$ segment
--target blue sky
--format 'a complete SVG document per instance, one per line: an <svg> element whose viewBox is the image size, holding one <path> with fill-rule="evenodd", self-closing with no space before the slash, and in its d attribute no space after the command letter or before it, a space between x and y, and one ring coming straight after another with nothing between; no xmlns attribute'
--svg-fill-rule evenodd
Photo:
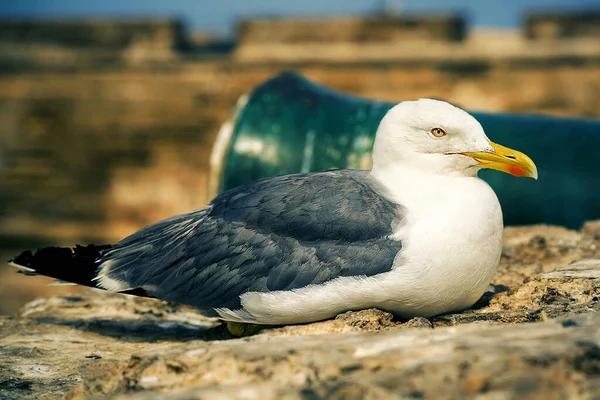
<svg viewBox="0 0 600 400"><path fill-rule="evenodd" d="M92 0L0 0L0 17L17 16L21 17L52 16L181 16L192 29L212 31L218 33L231 33L236 20L241 17L261 15L286 15L290 16L311 15L358 14L374 11L384 0L303 0L297 1L275 0ZM405 11L444 11L457 10L466 12L472 24L476 26L505 27L519 27L524 11L534 9L584 9L589 8L600 9L600 0L389 0L388 2Z"/></svg>

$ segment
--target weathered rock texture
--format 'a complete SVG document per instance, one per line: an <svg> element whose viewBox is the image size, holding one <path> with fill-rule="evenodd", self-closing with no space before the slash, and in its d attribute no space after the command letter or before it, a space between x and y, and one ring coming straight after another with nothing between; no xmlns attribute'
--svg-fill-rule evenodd
<svg viewBox="0 0 600 400"><path fill-rule="evenodd" d="M264 399L431 398L526 399L599 398L600 390L600 288L600 222L586 224L580 232L544 226L505 229L505 250L493 287L472 310L428 319L399 320L380 310L349 311L332 320L305 325L269 328L250 338L233 339L217 321L202 318L188 308L157 301L90 290L76 295L37 300L27 305L16 316L0 318L0 399L53 399L63 395L70 399L107 397L121 399L185 399Z"/></svg>

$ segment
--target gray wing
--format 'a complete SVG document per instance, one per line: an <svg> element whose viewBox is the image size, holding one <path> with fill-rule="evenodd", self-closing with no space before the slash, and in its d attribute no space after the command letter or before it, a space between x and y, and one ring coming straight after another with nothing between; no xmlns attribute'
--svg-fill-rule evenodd
<svg viewBox="0 0 600 400"><path fill-rule="evenodd" d="M216 197L207 208L172 218L148 227L119 242L102 256L100 273L130 289L142 288L155 297L191 305L215 316L213 308L240 308L240 295L249 292L263 292L295 289L345 276L372 276L389 271L402 243L388 238L402 214L399 206L382 196L383 190L365 171L342 170L269 178L238 187Z"/></svg>

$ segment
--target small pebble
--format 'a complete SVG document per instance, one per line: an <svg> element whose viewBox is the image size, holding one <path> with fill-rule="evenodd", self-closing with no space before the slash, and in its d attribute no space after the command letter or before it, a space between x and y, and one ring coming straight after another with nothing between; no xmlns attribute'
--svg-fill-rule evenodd
<svg viewBox="0 0 600 400"><path fill-rule="evenodd" d="M433 327L432 323L426 318L420 317L415 317L417 318L413 318L405 323L406 328L407 327L414 328L427 328L432 329Z"/></svg>

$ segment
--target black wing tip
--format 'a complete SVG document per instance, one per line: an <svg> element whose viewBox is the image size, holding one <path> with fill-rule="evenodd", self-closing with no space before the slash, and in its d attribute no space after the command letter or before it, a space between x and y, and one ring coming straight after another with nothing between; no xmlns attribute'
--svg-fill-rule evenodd
<svg viewBox="0 0 600 400"><path fill-rule="evenodd" d="M32 251L28 250L24 251L18 255L8 260L8 263L15 266L19 266L28 267L31 263L32 258L33 260L33 255Z"/></svg>
<svg viewBox="0 0 600 400"><path fill-rule="evenodd" d="M45 255L51 253L61 252L65 254L68 253L72 254L77 253L83 255L96 255L109 249L113 246L107 244L101 245L90 244L86 245L81 245L77 244L73 247L61 247L53 246L41 248L34 251L30 250L26 250L14 257L8 260L8 264L14 264L24 266L29 266L33 261L33 259L41 255Z"/></svg>
<svg viewBox="0 0 600 400"><path fill-rule="evenodd" d="M18 272L28 276L43 275L64 281L92 287L97 287L94 280L97 268L96 261L100 255L111 247L110 245L77 245L73 247L49 247L41 248L34 251L28 249L10 260L8 264L20 270Z"/></svg>
<svg viewBox="0 0 600 400"><path fill-rule="evenodd" d="M129 289L127 290L118 292L118 293L123 294L136 296L141 297L147 297L152 298L144 288L139 287L137 288Z"/></svg>

